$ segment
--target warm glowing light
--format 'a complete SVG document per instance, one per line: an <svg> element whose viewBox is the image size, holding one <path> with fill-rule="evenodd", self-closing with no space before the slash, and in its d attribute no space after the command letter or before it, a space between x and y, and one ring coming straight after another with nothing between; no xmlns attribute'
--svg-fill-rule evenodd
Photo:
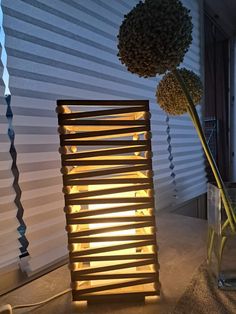
<svg viewBox="0 0 236 314"><path fill-rule="evenodd" d="M153 178L152 180L150 117L148 110L148 101L102 101L103 109L100 101L58 101L58 115L62 161L62 169L65 199L65 208L68 238L68 247L70 254L70 263L73 300L78 301L86 300L88 301L101 299L107 296L117 299L141 298L159 295L159 286L155 221L154 212Z"/></svg>
<svg viewBox="0 0 236 314"><path fill-rule="evenodd" d="M126 230L121 230L110 232L105 232L100 234L101 236L106 237L126 236L131 235L135 235L136 232L135 229L130 229ZM134 216L136 211L132 210L125 212L118 212L115 214L113 213L105 215L100 215L96 218L102 218L125 217ZM123 225L123 222L112 223L106 224L108 223L100 223L90 224L89 227L91 230L96 229L100 229L110 227L118 227ZM89 187L89 191L94 191L102 189L102 190L122 187L121 185L108 185L110 186L105 185L101 186L94 185ZM96 210L110 208L116 205L111 203L109 204L99 204L89 205L89 210ZM113 252L113 256L117 255L126 254L133 254L136 252L135 248L131 248L124 250L117 250ZM106 242L95 242L90 244L90 248L97 248L103 246L103 247L112 245L110 240ZM109 195L111 199L115 197L135 197L135 192L127 192L120 194L120 193ZM91 267L98 267L105 262L91 262ZM101 280L96 282L92 281L91 282L92 285L108 283L109 280L104 281ZM120 274L128 271L125 269L120 269L113 271L113 273ZM116 265L117 261L107 261L105 266ZM115 245L121 245L123 241L114 241L112 244ZM106 256L107 253L101 253L97 256ZM129 271L135 271L135 268L129 268ZM129 204L123 204L124 206Z"/></svg>

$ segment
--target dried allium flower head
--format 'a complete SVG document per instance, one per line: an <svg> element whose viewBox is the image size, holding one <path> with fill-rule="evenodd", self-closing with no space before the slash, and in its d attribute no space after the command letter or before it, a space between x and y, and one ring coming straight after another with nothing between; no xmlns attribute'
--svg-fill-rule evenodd
<svg viewBox="0 0 236 314"><path fill-rule="evenodd" d="M187 112L187 108L188 102L182 89L174 74L172 72L168 72L162 79L157 87L156 95L157 97L157 101L162 109L167 113L171 115L180 115ZM203 92L203 87L200 79L198 75L197 75L192 71L188 70L185 68L177 69L182 77L188 89L194 103L196 106L200 102Z"/></svg>
<svg viewBox="0 0 236 314"><path fill-rule="evenodd" d="M177 67L183 60L185 54L192 41L192 24L188 9L184 7L179 0L147 0L144 2L141 1L125 16L119 31L118 40L118 56L122 64L126 65L128 71L137 74L141 77L153 77L158 74L162 74Z"/></svg>

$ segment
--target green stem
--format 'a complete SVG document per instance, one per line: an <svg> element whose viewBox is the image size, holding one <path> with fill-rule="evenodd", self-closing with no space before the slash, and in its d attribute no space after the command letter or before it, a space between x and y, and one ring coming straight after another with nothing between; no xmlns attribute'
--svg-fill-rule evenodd
<svg viewBox="0 0 236 314"><path fill-rule="evenodd" d="M192 99L187 87L178 70L176 68L173 72L183 91L188 102L188 107L187 109L190 116L195 127L202 145L204 151L213 172L218 188L220 189L222 201L223 202L227 217L231 228L233 232L235 232L236 218L234 214L233 209L231 203L228 198L224 184L217 166L208 145L201 124L199 117Z"/></svg>
<svg viewBox="0 0 236 314"><path fill-rule="evenodd" d="M225 229L226 229L229 223L228 219L226 219L221 228L221 234L223 234Z"/></svg>

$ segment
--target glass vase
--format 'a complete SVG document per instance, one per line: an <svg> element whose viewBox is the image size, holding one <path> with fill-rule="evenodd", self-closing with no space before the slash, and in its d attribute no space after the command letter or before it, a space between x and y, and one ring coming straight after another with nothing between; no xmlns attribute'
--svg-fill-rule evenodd
<svg viewBox="0 0 236 314"><path fill-rule="evenodd" d="M207 192L208 225L208 263L210 268L216 277L218 283L218 287L222 289L232 290L236 290L236 235L225 222L227 217L222 202L220 189L215 185L210 183L209 182ZM226 183L226 191L231 202L234 211L236 207L236 183Z"/></svg>

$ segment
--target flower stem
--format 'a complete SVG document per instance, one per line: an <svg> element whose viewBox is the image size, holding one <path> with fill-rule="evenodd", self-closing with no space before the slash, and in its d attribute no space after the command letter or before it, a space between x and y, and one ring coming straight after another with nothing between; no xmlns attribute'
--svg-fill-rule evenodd
<svg viewBox="0 0 236 314"><path fill-rule="evenodd" d="M197 132L206 156L214 175L217 185L220 190L222 200L226 213L232 232L236 232L236 217L234 214L231 202L230 201L226 192L226 189L224 184L217 166L211 152L205 137L199 117L192 99L187 87L185 83L178 70L176 68L173 72L183 91L188 102L188 107L187 109L190 116Z"/></svg>

